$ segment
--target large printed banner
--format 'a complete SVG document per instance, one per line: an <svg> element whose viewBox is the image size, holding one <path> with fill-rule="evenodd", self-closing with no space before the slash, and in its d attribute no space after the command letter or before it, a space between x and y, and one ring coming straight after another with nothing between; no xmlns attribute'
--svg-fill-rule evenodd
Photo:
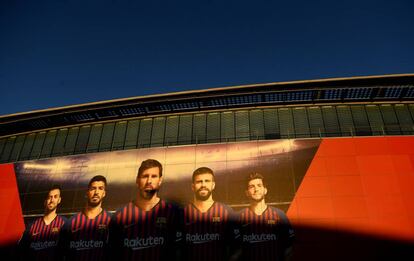
<svg viewBox="0 0 414 261"><path fill-rule="evenodd" d="M94 175L104 175L108 180L107 193L103 207L110 211L114 211L134 199L137 193L135 180L140 163L147 159L156 159L163 165L164 179L159 193L160 197L183 204L190 202L193 198L193 193L191 189L191 179L193 171L200 167L208 167L215 172L216 180L216 188L213 195L215 200L223 202L237 210L246 206L249 202L245 195L247 175L252 172L258 172L265 176L269 189L267 200L270 204L287 211L292 200L319 145L320 140L281 140L277 141L262 141L222 144L142 149L125 151L90 154L16 163L15 168L18 187L23 213L27 220L43 214L43 206L44 194L53 183L62 186L62 201L59 212L68 216L83 209L86 203L85 194L88 182Z"/></svg>

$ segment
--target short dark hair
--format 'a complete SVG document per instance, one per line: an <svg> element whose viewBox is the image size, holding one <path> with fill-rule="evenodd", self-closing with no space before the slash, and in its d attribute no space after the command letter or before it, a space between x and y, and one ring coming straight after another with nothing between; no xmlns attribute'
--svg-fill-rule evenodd
<svg viewBox="0 0 414 261"><path fill-rule="evenodd" d="M264 187L266 187L265 181L264 180L264 176L257 172L253 172L249 174L247 180L246 184L247 184L252 180L257 179L261 179Z"/></svg>
<svg viewBox="0 0 414 261"><path fill-rule="evenodd" d="M60 195L62 191L62 190L60 186L56 184L53 184L53 185L49 187L45 195L45 199L46 198L49 196L49 192L53 190L57 190L56 189L60 191Z"/></svg>
<svg viewBox="0 0 414 261"><path fill-rule="evenodd" d="M105 184L105 188L107 185L107 181L105 177L101 175L97 175L93 177L92 177L88 184L88 188L90 187L93 182L101 181Z"/></svg>
<svg viewBox="0 0 414 261"><path fill-rule="evenodd" d="M213 182L215 177L213 170L209 169L211 168L205 167L201 167L197 169L193 172L192 177L192 181L194 184L195 177L202 174L211 174L213 177Z"/></svg>
<svg viewBox="0 0 414 261"><path fill-rule="evenodd" d="M154 167L158 167L159 171L159 175L161 178L163 170L162 166L160 162L154 159L147 159L141 163L141 165L138 170L137 177L137 178L146 170Z"/></svg>

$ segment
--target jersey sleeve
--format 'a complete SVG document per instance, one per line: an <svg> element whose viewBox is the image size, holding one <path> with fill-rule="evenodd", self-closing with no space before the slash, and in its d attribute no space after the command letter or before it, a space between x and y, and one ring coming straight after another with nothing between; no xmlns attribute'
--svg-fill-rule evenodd
<svg viewBox="0 0 414 261"><path fill-rule="evenodd" d="M18 249L17 254L18 260L27 260L27 255L29 251L30 237L30 229L32 224L30 224L25 230L22 235L19 241L18 242L17 251Z"/></svg>
<svg viewBox="0 0 414 261"><path fill-rule="evenodd" d="M230 228L229 234L231 242L229 246L229 260L239 260L242 251L241 246L242 241L241 240L240 219L240 217L239 219L240 213L236 211L232 210L231 209L229 221L229 230Z"/></svg>
<svg viewBox="0 0 414 261"><path fill-rule="evenodd" d="M173 209L173 216L171 222L172 222L170 228L168 228L169 232L170 242L171 242L170 251L171 256L170 256L169 260L181 260L184 240L184 211L182 207L176 204L173 204L172 211Z"/></svg>
<svg viewBox="0 0 414 261"><path fill-rule="evenodd" d="M286 215L282 210L278 209L276 209L278 216L279 214L280 222L281 236L282 242L281 242L285 250L286 249L291 248L293 244L295 239L295 234L293 228L290 223L287 216Z"/></svg>
<svg viewBox="0 0 414 261"><path fill-rule="evenodd" d="M238 217L237 212L227 205L224 205L228 213L228 219L226 227L225 237L225 241L227 245L227 254L226 252L227 259L232 259L233 256L238 252L239 248L239 244L238 237L240 236L240 232L238 224Z"/></svg>
<svg viewBox="0 0 414 261"><path fill-rule="evenodd" d="M174 234L173 237L174 237L174 241L177 246L180 246L184 240L184 210L181 206L177 205L175 205L174 213L174 219L173 221L175 225L174 225L172 230Z"/></svg>
<svg viewBox="0 0 414 261"><path fill-rule="evenodd" d="M71 229L70 225L72 220L64 217L62 217L64 221L64 223L60 231L58 245L58 250L62 258L61 260L67 259L69 255L69 249L70 233Z"/></svg>
<svg viewBox="0 0 414 261"><path fill-rule="evenodd" d="M118 217L121 213L119 212L122 210L119 210L113 214L110 221L109 225L108 242L108 249L107 256L108 254L110 260L115 260L121 256L122 252L122 224L118 221Z"/></svg>

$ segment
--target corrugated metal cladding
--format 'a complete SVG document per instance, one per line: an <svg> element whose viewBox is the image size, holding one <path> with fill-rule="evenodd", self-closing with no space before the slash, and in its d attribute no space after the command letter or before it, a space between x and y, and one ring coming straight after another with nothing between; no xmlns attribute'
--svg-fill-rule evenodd
<svg viewBox="0 0 414 261"><path fill-rule="evenodd" d="M180 145L272 139L333 137L346 136L410 135L414 135L414 104L406 103L383 103L381 104L353 104L319 105L284 107L280 106L261 109L246 109L226 110L210 112L196 112L177 115L159 116L121 120L103 123L94 123L6 137L0 139L0 162L3 163L53 157L57 156L149 147L156 147ZM397 95L398 91L385 94L390 96Z"/></svg>

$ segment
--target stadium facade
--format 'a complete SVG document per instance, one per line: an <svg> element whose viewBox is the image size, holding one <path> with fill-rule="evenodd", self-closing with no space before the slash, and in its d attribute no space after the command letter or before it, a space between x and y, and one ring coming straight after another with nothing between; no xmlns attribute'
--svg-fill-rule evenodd
<svg viewBox="0 0 414 261"><path fill-rule="evenodd" d="M99 102L0 116L0 139L1 203L5 210L0 219L1 245L13 244L31 219L42 214L42 200L39 196L50 183L63 183L65 201L59 212L69 216L83 207L84 182L97 173L107 176L110 186L106 209L113 211L132 198L136 171L140 161L150 157L159 159L165 167L166 183L161 193L165 197L182 202L190 200L189 184L192 170L200 166L208 166L216 170L218 175L216 198L237 210L247 205L243 190L243 181L246 173L253 171L264 173L269 182L269 203L286 211L297 233L293 256L295 260L343 260L348 259L367 260L413 253L409 250L414 246L414 205L411 200L414 188L414 74L406 74L258 84L145 96Z"/></svg>

